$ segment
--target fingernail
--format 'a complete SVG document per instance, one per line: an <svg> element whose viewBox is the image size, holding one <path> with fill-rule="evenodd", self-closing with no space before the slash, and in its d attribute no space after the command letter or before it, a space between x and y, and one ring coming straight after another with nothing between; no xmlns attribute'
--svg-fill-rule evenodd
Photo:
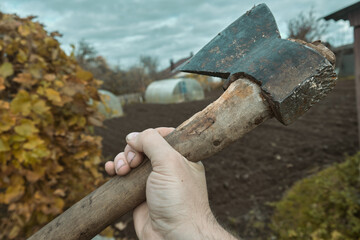
<svg viewBox="0 0 360 240"><path fill-rule="evenodd" d="M129 151L127 155L127 160L129 164L131 163L135 156L135 153L131 151Z"/></svg>
<svg viewBox="0 0 360 240"><path fill-rule="evenodd" d="M138 132L133 132L129 134L126 136L127 141L128 140L132 140L136 138L136 136L140 133Z"/></svg>
<svg viewBox="0 0 360 240"><path fill-rule="evenodd" d="M117 162L116 170L117 168L117 170L121 168L121 167L125 165L125 163L123 159L119 159Z"/></svg>

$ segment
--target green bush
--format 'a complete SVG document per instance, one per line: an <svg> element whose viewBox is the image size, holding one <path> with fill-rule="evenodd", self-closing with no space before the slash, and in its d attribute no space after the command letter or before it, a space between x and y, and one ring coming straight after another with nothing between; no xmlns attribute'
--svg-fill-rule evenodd
<svg viewBox="0 0 360 240"><path fill-rule="evenodd" d="M348 157L344 163L334 165L322 171L311 177L302 180L294 185L287 193L281 201L275 204L275 212L272 221L272 229L275 233L276 239L320 239L333 240L360 239L360 152L354 156Z"/></svg>
<svg viewBox="0 0 360 240"><path fill-rule="evenodd" d="M19 18L18 16L0 13L0 230L0 239L23 239L33 233L53 218L93 189L102 181L102 176L97 169L101 159L101 138L91 135L91 125L101 125L101 118L97 112L96 107L88 104L90 98L95 100L99 99L97 88L101 82L93 78L92 74L80 68L76 62L74 56L68 56L61 50L59 42L54 38L58 33L48 34L40 23L34 22L30 18Z"/></svg>

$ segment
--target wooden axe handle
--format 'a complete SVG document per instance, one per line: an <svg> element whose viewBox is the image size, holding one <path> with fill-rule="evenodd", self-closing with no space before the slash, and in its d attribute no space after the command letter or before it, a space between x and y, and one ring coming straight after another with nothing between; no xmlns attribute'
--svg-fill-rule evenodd
<svg viewBox="0 0 360 240"><path fill-rule="evenodd" d="M256 84L246 79L239 79L233 83L217 100L179 126L165 138L172 147L191 161L200 161L220 151L226 146L239 138L273 115L267 103L262 97L260 87ZM28 239L35 240L67 240L90 239L114 222L126 213L145 201L145 188L147 179L152 170L150 160L145 160L143 164L132 171L127 175L114 177L78 202L41 229Z"/></svg>

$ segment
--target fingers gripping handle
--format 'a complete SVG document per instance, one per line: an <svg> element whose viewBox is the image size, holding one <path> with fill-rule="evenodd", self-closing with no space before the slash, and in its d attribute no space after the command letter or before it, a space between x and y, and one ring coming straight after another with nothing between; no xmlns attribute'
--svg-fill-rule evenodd
<svg viewBox="0 0 360 240"><path fill-rule="evenodd" d="M200 161L218 152L231 143L250 131L268 118L272 117L272 113L266 102L262 99L260 87L251 81L246 79L239 79L230 85L230 86L222 96L203 110L197 113L178 127L169 135L165 138L172 147L191 161ZM143 164L124 177L116 176L78 202L62 214L49 223L28 239L35 240L45 239L60 240L90 239L100 232L106 227L117 220L121 216L133 209L145 200L145 189L147 177L151 172L151 166L150 161L145 160Z"/></svg>

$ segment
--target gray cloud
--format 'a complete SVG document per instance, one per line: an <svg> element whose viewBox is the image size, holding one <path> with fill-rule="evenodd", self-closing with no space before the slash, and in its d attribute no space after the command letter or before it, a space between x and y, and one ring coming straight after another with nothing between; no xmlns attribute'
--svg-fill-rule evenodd
<svg viewBox="0 0 360 240"><path fill-rule="evenodd" d="M9 13L14 12L21 16L32 15L39 15L39 21L45 24L48 31L58 31L65 34L60 40L64 49L69 51L71 43L75 43L84 38L97 49L98 53L104 56L112 64L120 63L123 68L135 63L140 55L150 55L158 57L163 68L167 65L170 58L177 59L187 56L191 51L196 52L219 32L257 3L252 1L226 0L184 0L180 1L158 0L135 0L131 1L121 0L35 0L3 0L0 4L0 9ZM319 0L315 2L311 0L296 1L284 0L265 1L274 14L283 37L287 35L286 26L288 21L298 15L301 11L306 12L313 7L318 17L323 16L355 2L348 0L339 1ZM326 39L336 44L341 44L351 42L352 36L351 30L347 23L331 23Z"/></svg>

